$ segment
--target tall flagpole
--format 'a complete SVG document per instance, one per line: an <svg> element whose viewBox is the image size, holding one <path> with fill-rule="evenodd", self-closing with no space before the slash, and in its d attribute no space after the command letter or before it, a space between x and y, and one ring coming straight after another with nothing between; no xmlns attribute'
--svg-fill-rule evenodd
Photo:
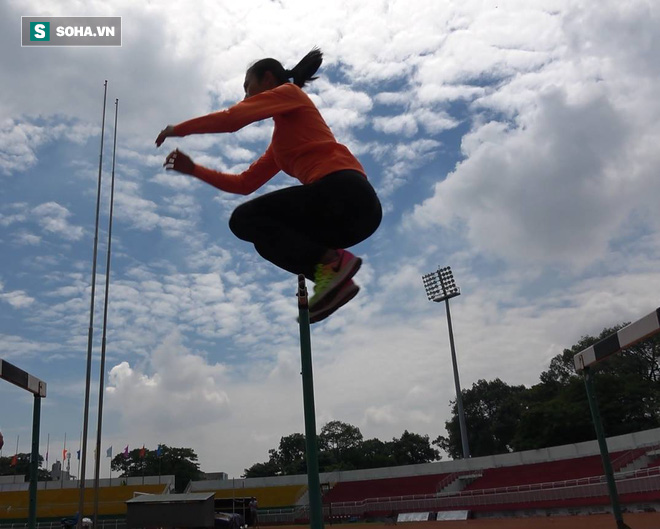
<svg viewBox="0 0 660 529"><path fill-rule="evenodd" d="M81 433L79 443L79 447L77 469L77 473L78 479L80 476L80 469L82 454L82 430Z"/></svg>
<svg viewBox="0 0 660 529"><path fill-rule="evenodd" d="M17 456L18 456L19 443L20 435L17 435L16 448L15 453L16 463L14 466L14 477L13 481L15 484L16 480L16 477L18 464L18 460Z"/></svg>
<svg viewBox="0 0 660 529"><path fill-rule="evenodd" d="M65 466L66 452L66 433L65 431L64 437L64 441L62 455L62 460L60 472L60 488L63 488Z"/></svg>
<svg viewBox="0 0 660 529"><path fill-rule="evenodd" d="M49 454L49 446L50 434L48 434L47 441L47 448L45 460L46 472L50 474L49 468L48 470ZM48 479L45 482L45 488L47 488ZM52 480L52 476L51 474L51 478Z"/></svg>
<svg viewBox="0 0 660 529"><path fill-rule="evenodd" d="M107 93L107 80L105 80L101 137L97 191L95 238L94 236L91 290L90 319L88 334L87 362L86 371L86 384L84 405L83 428L83 438L81 460L81 470L79 478L80 493L77 525L77 529L81 529L82 525L82 519L84 515L84 500L88 429L89 399L91 380L92 347L93 341L94 304L95 298L95 286L98 239L102 168L103 146L105 122L106 101Z"/></svg>
<svg viewBox="0 0 660 529"><path fill-rule="evenodd" d="M109 292L110 280L111 250L112 229L114 196L115 172L118 108L118 99L115 99L115 106L114 139L112 166L111 181L111 189L109 219L107 251L104 306L100 374L96 448L94 492L94 506L93 527L97 527L99 500L99 483L102 428L103 401L104 393L107 325Z"/></svg>

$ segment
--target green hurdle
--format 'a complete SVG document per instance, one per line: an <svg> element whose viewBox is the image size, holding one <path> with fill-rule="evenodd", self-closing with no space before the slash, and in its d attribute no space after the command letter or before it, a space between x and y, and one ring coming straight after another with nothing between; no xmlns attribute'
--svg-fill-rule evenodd
<svg viewBox="0 0 660 529"><path fill-rule="evenodd" d="M308 297L304 274L299 274L298 279L298 300L300 333L303 392L303 403L304 407L308 488L310 519L310 525L312 529L323 529L324 525L318 461L318 449L316 431L316 426L311 349L311 340Z"/></svg>

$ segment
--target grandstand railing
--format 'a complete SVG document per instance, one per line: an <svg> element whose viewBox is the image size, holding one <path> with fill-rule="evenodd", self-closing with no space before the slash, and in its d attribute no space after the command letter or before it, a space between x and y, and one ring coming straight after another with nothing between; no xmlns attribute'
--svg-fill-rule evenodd
<svg viewBox="0 0 660 529"><path fill-rule="evenodd" d="M99 519L97 523L96 529L126 529L126 521L124 517L120 519ZM43 521L41 522L37 522L36 529L62 529L61 521ZM23 522L7 523L0 523L0 529L27 529L28 525L27 521Z"/></svg>
<svg viewBox="0 0 660 529"><path fill-rule="evenodd" d="M455 508L472 508L486 506L518 505L548 501L561 501L608 496L607 486L604 476L593 477L555 482L487 489L420 495L403 496L382 498L373 498L355 502L339 502L324 506L325 515L329 515L331 509L333 517L342 517L361 516L367 513L407 512L443 510ZM621 495L660 491L660 467L654 467L616 475L618 492ZM259 519L263 524L289 522L307 519L307 506L300 506L295 508L259 511Z"/></svg>

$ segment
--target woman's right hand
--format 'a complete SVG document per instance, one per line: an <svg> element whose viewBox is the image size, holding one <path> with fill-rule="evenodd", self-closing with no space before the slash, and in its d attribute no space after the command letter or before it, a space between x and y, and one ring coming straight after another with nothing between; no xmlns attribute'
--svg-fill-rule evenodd
<svg viewBox="0 0 660 529"><path fill-rule="evenodd" d="M163 143L166 138L172 136L172 135L174 128L172 125L169 125L163 129L159 134L155 142L157 147L159 147Z"/></svg>
<svg viewBox="0 0 660 529"><path fill-rule="evenodd" d="M163 165L167 170L173 170L188 175L192 175L194 170L195 164L188 155L176 149L167 155L165 162Z"/></svg>

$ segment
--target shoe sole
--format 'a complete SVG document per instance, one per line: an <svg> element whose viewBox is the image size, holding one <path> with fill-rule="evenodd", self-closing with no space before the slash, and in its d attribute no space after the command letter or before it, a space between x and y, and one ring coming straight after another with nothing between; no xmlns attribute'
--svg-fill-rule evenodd
<svg viewBox="0 0 660 529"><path fill-rule="evenodd" d="M353 299L358 293L360 289L359 286L353 283L353 285L347 288L345 292L339 291L337 293L337 297L330 300L326 306L320 309L310 313L310 324L319 322L326 318Z"/></svg>
<svg viewBox="0 0 660 529"><path fill-rule="evenodd" d="M327 288L322 297L317 300L310 308L310 312L318 311L322 309L345 284L348 281L359 271L363 260L359 257L355 257L351 266L347 266L342 269L334 279L330 286Z"/></svg>

